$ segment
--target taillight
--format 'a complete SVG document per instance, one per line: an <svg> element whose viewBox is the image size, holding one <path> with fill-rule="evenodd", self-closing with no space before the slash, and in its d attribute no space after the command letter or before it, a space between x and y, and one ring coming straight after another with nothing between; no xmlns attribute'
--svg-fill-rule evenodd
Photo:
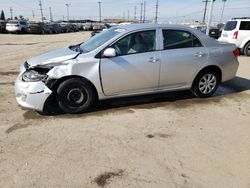
<svg viewBox="0 0 250 188"><path fill-rule="evenodd" d="M235 33L234 31L233 39L238 39L238 34L239 32L237 30Z"/></svg>
<svg viewBox="0 0 250 188"><path fill-rule="evenodd" d="M237 58L239 55L240 57L240 51L237 49L236 48L233 52L234 56Z"/></svg>

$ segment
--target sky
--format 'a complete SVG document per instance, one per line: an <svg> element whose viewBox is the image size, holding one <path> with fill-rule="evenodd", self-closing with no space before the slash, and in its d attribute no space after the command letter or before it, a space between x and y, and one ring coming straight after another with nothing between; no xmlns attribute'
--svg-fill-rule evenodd
<svg viewBox="0 0 250 188"><path fill-rule="evenodd" d="M89 19L98 20L99 16L98 1L101 1L102 13L102 18L119 18L128 17L128 11L131 18L134 18L135 7L137 7L137 19L140 15L140 5L144 0L42 0L43 10L45 17L49 19L49 7L51 7L54 21L65 18L67 18L67 12L66 3L70 3L69 12L70 19ZM159 0L159 22L179 22L202 21L205 4L200 0ZM13 10L13 16L17 16L22 15L26 18L32 18L32 11L34 11L36 17L40 17L41 13L40 13L38 0L0 0L0 10L4 10L6 18L10 18L10 6ZM250 17L250 0L226 0L223 22L233 17ZM152 20L155 15L155 10L156 0L145 0L146 3L146 20ZM222 0L215 0L213 21L220 21L223 4Z"/></svg>

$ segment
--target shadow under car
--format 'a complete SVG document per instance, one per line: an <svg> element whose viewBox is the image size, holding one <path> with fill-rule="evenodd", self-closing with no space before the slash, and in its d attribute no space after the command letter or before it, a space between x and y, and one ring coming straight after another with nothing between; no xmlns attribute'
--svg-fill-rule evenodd
<svg viewBox="0 0 250 188"><path fill-rule="evenodd" d="M156 94L143 95L131 97L118 98L99 101L86 112L82 114L87 114L97 112L108 110L114 110L120 108L138 108L138 105L143 105L142 108L147 109L154 108L158 107L162 105L161 103L173 103L182 100L186 100L195 98L190 91L180 91L176 92L168 92ZM250 89L250 80L241 77L237 77L233 79L220 85L213 97L205 99L200 99L199 102L202 102L202 100L213 100L217 97L222 96L226 96L230 94L242 92ZM62 112L58 111L56 106L47 105L45 112L41 114L46 115L62 115Z"/></svg>

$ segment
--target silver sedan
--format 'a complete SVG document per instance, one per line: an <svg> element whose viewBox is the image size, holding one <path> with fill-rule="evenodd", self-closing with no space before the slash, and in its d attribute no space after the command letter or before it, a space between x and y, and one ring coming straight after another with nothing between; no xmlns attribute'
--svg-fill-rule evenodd
<svg viewBox="0 0 250 188"><path fill-rule="evenodd" d="M174 25L136 24L130 25L113 27L91 38L87 41L83 43L56 50L30 59L21 66L21 71L15 83L16 95L16 100L20 106L38 111L43 111L48 103L55 103L64 113L81 113L90 107L94 101L118 97L131 96L137 95L190 89L195 96L200 97L209 97L213 95L220 84L235 77L239 64L237 59L239 52L235 45L230 44L220 43L198 31L187 27Z"/></svg>

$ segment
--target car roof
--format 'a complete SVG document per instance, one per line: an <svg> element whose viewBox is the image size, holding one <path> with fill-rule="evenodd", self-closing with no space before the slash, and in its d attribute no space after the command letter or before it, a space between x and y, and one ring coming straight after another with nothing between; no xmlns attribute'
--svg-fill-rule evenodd
<svg viewBox="0 0 250 188"><path fill-rule="evenodd" d="M120 25L116 26L116 27L128 30L133 30L148 29L164 28L168 28L183 29L190 29L190 27L185 26L181 25L167 24L128 24L126 25Z"/></svg>
<svg viewBox="0 0 250 188"><path fill-rule="evenodd" d="M197 36L198 36L199 39L203 41L203 43L207 46L211 46L218 45L218 42L213 39L210 37L209 37L200 31L196 29L186 26L181 25L167 24L130 24L128 25L119 25L115 27L119 29L125 29L127 33L128 32L139 30L150 29L157 29L164 28L168 29L183 30L191 32Z"/></svg>
<svg viewBox="0 0 250 188"><path fill-rule="evenodd" d="M121 29L126 29L127 32L138 30L151 29L157 29L163 28L167 29L184 30L191 32L196 35L200 38L207 38L207 36L203 33L200 31L196 29L186 26L182 25L168 24L131 24L127 25L123 25L115 26L116 28Z"/></svg>
<svg viewBox="0 0 250 188"><path fill-rule="evenodd" d="M179 30L177 29L183 30L190 31L195 34L198 35L200 35L201 32L199 30L186 26L182 25L166 24L131 24L127 25L124 25L114 26L119 29L124 29L128 32L137 30L152 29L157 29L163 28L170 29L174 29ZM202 37L204 37L203 35Z"/></svg>
<svg viewBox="0 0 250 188"><path fill-rule="evenodd" d="M230 21L250 21L250 19L236 18L235 19L227 20Z"/></svg>

